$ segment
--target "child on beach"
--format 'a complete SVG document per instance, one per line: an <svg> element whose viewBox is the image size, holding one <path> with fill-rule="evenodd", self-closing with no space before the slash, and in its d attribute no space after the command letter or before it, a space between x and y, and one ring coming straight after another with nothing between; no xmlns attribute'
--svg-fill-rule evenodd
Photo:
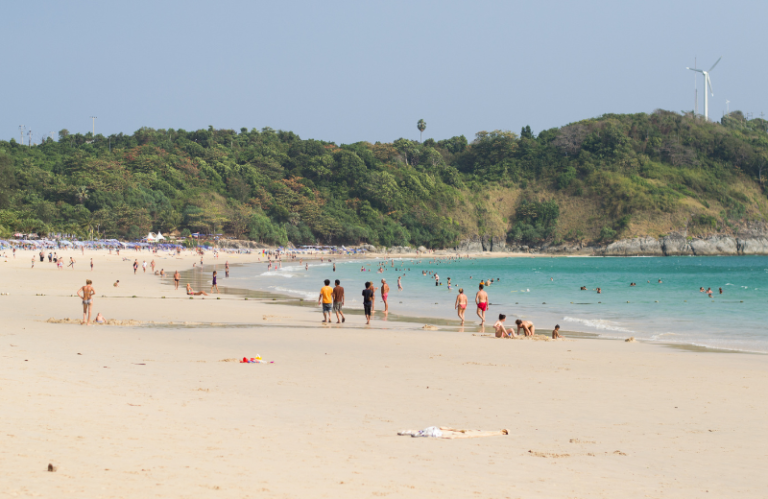
<svg viewBox="0 0 768 499"><path fill-rule="evenodd" d="M210 292L212 293L215 287L217 294L219 294L219 289L217 283L217 272L213 270L212 279L212 284Z"/></svg>
<svg viewBox="0 0 768 499"><path fill-rule="evenodd" d="M552 339L560 339L563 337L559 334L560 326L558 325L557 324L552 332Z"/></svg>

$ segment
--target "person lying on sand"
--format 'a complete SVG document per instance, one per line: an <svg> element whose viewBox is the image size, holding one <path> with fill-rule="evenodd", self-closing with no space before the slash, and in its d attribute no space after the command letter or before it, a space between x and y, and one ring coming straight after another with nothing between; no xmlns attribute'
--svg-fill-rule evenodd
<svg viewBox="0 0 768 499"><path fill-rule="evenodd" d="M518 335L514 332L514 328L505 329L504 324L507 316L503 314L499 314L499 320L494 324L495 332L495 336L498 338L507 338L512 337Z"/></svg>
<svg viewBox="0 0 768 499"><path fill-rule="evenodd" d="M194 290L188 282L186 286L187 295L193 296L197 296L201 295L208 296L208 295L205 291L201 291L195 292Z"/></svg>
<svg viewBox="0 0 768 499"><path fill-rule="evenodd" d="M517 328L517 332L519 335L521 328L523 331L525 336L534 336L535 332L535 326L529 321L523 321L519 319L515 321Z"/></svg>
<svg viewBox="0 0 768 499"><path fill-rule="evenodd" d="M560 326L558 325L557 324L552 332L552 339L560 339L563 337L559 334Z"/></svg>

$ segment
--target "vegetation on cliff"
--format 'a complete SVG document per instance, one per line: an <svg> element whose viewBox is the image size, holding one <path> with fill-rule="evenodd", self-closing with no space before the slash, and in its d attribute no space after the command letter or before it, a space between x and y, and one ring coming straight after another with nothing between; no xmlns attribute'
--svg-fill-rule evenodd
<svg viewBox="0 0 768 499"><path fill-rule="evenodd" d="M479 132L471 142L463 136L420 142L401 138L391 143L336 144L312 139L302 140L293 132L270 130L158 130L143 128L130 135L95 136L60 132L58 141L48 139L39 145L23 146L13 140L0 142L0 236L13 232L62 232L138 239L149 231L225 233L273 244L358 244L452 247L465 235L506 236L511 243L528 244L565 241L604 241L635 234L656 236L684 228L692 232L728 232L751 220L765 220L768 210L763 187L768 164L768 122L760 119L746 121L738 111L715 123L663 110L650 114L606 115L535 134L526 126L519 135L508 131Z"/></svg>

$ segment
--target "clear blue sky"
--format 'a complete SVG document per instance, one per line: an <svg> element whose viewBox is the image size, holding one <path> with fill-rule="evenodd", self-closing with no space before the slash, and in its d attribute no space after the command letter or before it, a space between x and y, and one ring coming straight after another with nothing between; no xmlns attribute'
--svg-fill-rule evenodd
<svg viewBox="0 0 768 499"><path fill-rule="evenodd" d="M724 58L712 74L715 96L710 101L710 117L719 119L729 98L732 110L768 114L765 21L768 17L768 2L664 1L625 2L613 1L351 1L347 2L271 1L71 1L4 2L0 23L0 38L4 49L0 107L0 138L19 138L19 124L32 128L36 141L42 134L63 129L85 133L91 129L90 115L98 116L97 133L130 133L143 126L158 128L271 128L292 130L301 136L344 143L419 137L415 122L422 117L428 124L424 137L445 138L463 133L471 140L477 131L499 129L518 131L528 123L535 132L606 113L652 112L657 107L676 111L693 109L694 74L685 70L698 55L699 67L709 68L720 55Z"/></svg>

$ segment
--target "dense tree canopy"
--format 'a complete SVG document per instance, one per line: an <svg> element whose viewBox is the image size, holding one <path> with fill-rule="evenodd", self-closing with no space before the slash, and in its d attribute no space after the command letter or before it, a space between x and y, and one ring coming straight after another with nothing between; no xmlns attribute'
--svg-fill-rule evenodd
<svg viewBox="0 0 768 499"><path fill-rule="evenodd" d="M459 216L476 194L499 188L522 193L515 207L502 214L510 241L533 243L561 238L576 232L558 224L562 199L582 199L591 201L602 215L598 229L603 240L621 233L638 213L674 212L686 198L702 209L690 220L716 231L749 218L765 217L757 203L733 182L750 183L760 192L768 163L768 137L765 120L746 120L738 111L717 124L673 112L658 111L651 114L607 115L535 134L525 126L520 135L507 131L478 132L471 143L463 136L420 142L400 138L392 143L337 144L310 139L304 140L292 132L277 130L158 130L143 128L131 135L91 136L60 131L58 142L51 139L30 147L0 140L0 236L13 231L74 233L84 237L97 230L102 236L137 238L152 230L170 232L215 231L275 244L350 244L450 246L473 230Z"/></svg>

